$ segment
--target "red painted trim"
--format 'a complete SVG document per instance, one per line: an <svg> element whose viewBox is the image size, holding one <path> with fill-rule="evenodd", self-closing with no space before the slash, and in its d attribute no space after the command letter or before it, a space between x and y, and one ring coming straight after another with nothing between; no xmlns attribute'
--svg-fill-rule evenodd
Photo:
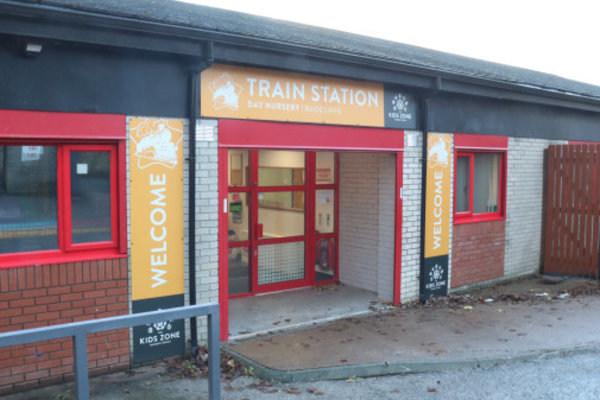
<svg viewBox="0 0 600 400"><path fill-rule="evenodd" d="M377 128L348 127L300 124L219 119L219 146L232 147L272 149L270 148L293 149L351 150L394 151L402 150L404 146L404 131L400 130Z"/></svg>
<svg viewBox="0 0 600 400"><path fill-rule="evenodd" d="M242 241L236 241L234 242L228 241L228 248L246 247L250 247L250 240L246 240Z"/></svg>
<svg viewBox="0 0 600 400"><path fill-rule="evenodd" d="M126 158L126 141L119 141L118 146L118 155L117 153L118 161L118 198L119 214L118 218L119 228L119 249L122 254L127 254L128 249L127 246L127 181Z"/></svg>
<svg viewBox="0 0 600 400"><path fill-rule="evenodd" d="M48 112L11 110L0 110L0 138L20 138L73 139L126 139L126 119L125 115Z"/></svg>
<svg viewBox="0 0 600 400"><path fill-rule="evenodd" d="M255 294L258 287L258 239L257 235L258 215L258 190L251 190L250 203L250 225L249 229L251 245L249 251L250 252L249 256L251 272L251 284L250 289L251 293ZM249 163L250 177L249 184L252 188L256 188L258 185L258 151L249 151Z"/></svg>
<svg viewBox="0 0 600 400"><path fill-rule="evenodd" d="M311 286L311 285L305 273L305 278L299 280L268 284L262 285L258 285L255 290L255 294L274 292L293 289Z"/></svg>
<svg viewBox="0 0 600 400"><path fill-rule="evenodd" d="M228 167L227 163L228 159L228 149L219 149L218 165L219 187L219 215L218 219L219 227L219 290L220 316L220 338L221 342L226 342L229 338L229 311L228 304L229 300L228 287L228 216L227 209L223 209L225 202L228 202Z"/></svg>
<svg viewBox="0 0 600 400"><path fill-rule="evenodd" d="M305 279L311 284L315 284L315 246L316 240L315 235L316 223L315 225L316 213L316 156L315 152L307 152L305 160L306 169L305 180L307 190L305 193Z"/></svg>
<svg viewBox="0 0 600 400"><path fill-rule="evenodd" d="M453 209L453 221L455 225L498 220L502 220L506 218L506 185L507 151L489 151L471 152L461 151L455 147L454 158L454 176ZM498 211L494 212L475 214L473 213L474 187L474 159L475 153L483 153L481 152L495 153L500 154L499 180L498 207ZM457 212L456 207L457 187L456 189L458 168L457 166L458 157L468 157L470 161L470 172L469 199L469 210L465 212Z"/></svg>
<svg viewBox="0 0 600 400"><path fill-rule="evenodd" d="M340 198L339 194L340 174L340 157L339 153L335 153L335 183L336 187L335 200L335 218L336 216L335 225L336 240L335 253L335 263L336 261L335 270L335 281L339 281L339 250L340 246L339 239L339 206Z"/></svg>
<svg viewBox="0 0 600 400"><path fill-rule="evenodd" d="M288 192L299 191L303 192L306 191L307 186L305 185L282 186L258 186L258 185L254 187L257 187L259 192Z"/></svg>
<svg viewBox="0 0 600 400"><path fill-rule="evenodd" d="M64 253L60 251L47 251L20 253L15 253L11 255L10 260L0 262L0 269L24 267L28 267L34 265L41 265L60 264L85 261L103 260L127 258L129 256L120 253L114 249L100 250L82 252Z"/></svg>
<svg viewBox="0 0 600 400"><path fill-rule="evenodd" d="M398 306L401 301L401 285L402 263L402 223L403 213L402 215L403 200L400 194L401 189L403 186L403 153L397 151L396 156L396 175L395 196L396 200L395 215L394 258L394 272L393 295L393 302L394 306Z"/></svg>
<svg viewBox="0 0 600 400"><path fill-rule="evenodd" d="M508 136L489 135L477 134L472 134L454 133L454 145L455 149L473 149L504 150L508 150Z"/></svg>

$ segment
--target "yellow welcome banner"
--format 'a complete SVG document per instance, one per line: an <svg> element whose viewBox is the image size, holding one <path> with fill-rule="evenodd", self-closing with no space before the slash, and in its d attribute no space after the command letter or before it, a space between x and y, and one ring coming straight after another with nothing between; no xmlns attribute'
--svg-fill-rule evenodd
<svg viewBox="0 0 600 400"><path fill-rule="evenodd" d="M130 181L131 239L131 266L132 300L137 300L184 294L183 199L183 122L179 120L148 118L133 118L129 120L130 144Z"/></svg>
<svg viewBox="0 0 600 400"><path fill-rule="evenodd" d="M382 84L360 82L292 73L218 65L214 65L201 73L201 116L227 118L301 122L384 127L384 89Z"/></svg>
<svg viewBox="0 0 600 400"><path fill-rule="evenodd" d="M426 208L425 231L425 258L449 254L449 237L450 215L451 202L450 201L452 154L451 149L451 136L446 134L428 134L427 165Z"/></svg>

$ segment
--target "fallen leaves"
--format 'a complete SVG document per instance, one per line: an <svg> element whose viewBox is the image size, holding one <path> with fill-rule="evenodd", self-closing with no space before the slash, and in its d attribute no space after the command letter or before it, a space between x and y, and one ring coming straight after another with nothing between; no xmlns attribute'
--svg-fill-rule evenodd
<svg viewBox="0 0 600 400"><path fill-rule="evenodd" d="M319 389L313 388L308 388L307 387L306 392L316 395L324 395L324 392L320 391Z"/></svg>

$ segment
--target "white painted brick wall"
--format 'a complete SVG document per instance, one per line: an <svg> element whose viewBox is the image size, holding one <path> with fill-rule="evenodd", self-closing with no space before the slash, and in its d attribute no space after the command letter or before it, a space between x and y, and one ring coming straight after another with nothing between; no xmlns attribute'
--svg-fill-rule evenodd
<svg viewBox="0 0 600 400"><path fill-rule="evenodd" d="M509 144L507 170L507 198L506 202L507 210L504 279L539 271L541 252L543 189L543 151L551 144L564 144L564 141L553 141L540 139L516 138L510 137Z"/></svg>
<svg viewBox="0 0 600 400"><path fill-rule="evenodd" d="M218 215L219 211L218 192L218 128L216 120L199 120L197 124L196 183L196 283L197 303L201 304L219 301L218 262L219 258L218 249ZM206 318L198 318L198 332L202 341L207 340L207 330Z"/></svg>
<svg viewBox="0 0 600 400"><path fill-rule="evenodd" d="M379 195L378 176L379 161L377 153L340 153L340 176L339 227L340 247L339 251L340 281L346 284L374 292L378 290L377 270L378 244Z"/></svg>
<svg viewBox="0 0 600 400"><path fill-rule="evenodd" d="M379 215L378 226L379 230L378 235L378 297L383 300L389 302L393 301L394 260L395 212L396 158L395 154L387 153L378 153L379 185L378 207Z"/></svg>
<svg viewBox="0 0 600 400"><path fill-rule="evenodd" d="M422 167L421 163L423 138L421 132L406 131L403 166L403 211L402 234L402 254L401 303L417 300L419 295L420 251L421 209ZM416 145L411 146L411 136L416 138Z"/></svg>

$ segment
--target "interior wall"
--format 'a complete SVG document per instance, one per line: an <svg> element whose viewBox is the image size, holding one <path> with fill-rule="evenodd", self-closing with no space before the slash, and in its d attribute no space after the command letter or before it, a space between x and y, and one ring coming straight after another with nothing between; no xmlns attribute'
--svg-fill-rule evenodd
<svg viewBox="0 0 600 400"><path fill-rule="evenodd" d="M340 153L340 189L339 216L340 220L339 235L340 239L339 256L340 279L342 283L377 293L379 298L390 302L393 298L394 242L394 224L395 206L394 202L395 180L395 156L388 153Z"/></svg>
<svg viewBox="0 0 600 400"><path fill-rule="evenodd" d="M393 301L393 294L395 242L395 199L396 177L396 155L389 153L378 153L379 171L379 194L378 199L379 207L378 236L379 240L378 245L378 295L380 299L387 301Z"/></svg>

